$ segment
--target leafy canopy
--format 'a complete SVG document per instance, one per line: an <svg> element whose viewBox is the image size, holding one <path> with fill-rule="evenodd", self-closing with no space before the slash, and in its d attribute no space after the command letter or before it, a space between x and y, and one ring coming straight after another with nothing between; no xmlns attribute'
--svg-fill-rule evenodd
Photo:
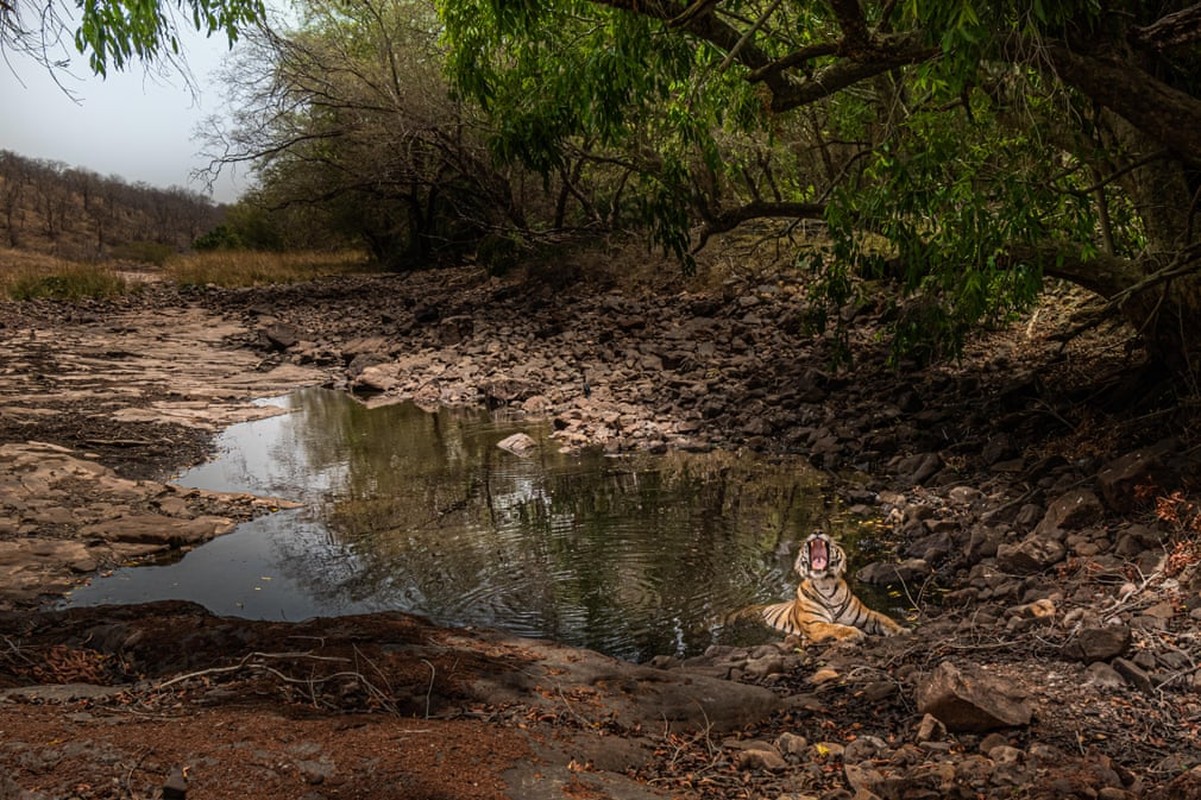
<svg viewBox="0 0 1201 800"><path fill-rule="evenodd" d="M636 169L643 212L659 243L682 255L712 234L760 217L825 219L834 245L824 252L805 251L816 285L833 305L849 299L854 276L895 278L920 301L898 319L898 334L941 340L933 349L956 348L969 327L1003 316L1035 299L1044 274L1060 275L1108 293L1137 277L1153 230L1180 237L1197 226L1150 220L1165 203L1144 203L1134 194L1151 184L1135 171L1143 161L1201 154L1201 138L1180 133L1201 118L1194 50L1201 13L1184 3L994 0L696 0L689 2L626 0L440 0L453 84L493 113L496 155L547 173L582 149ZM1111 257L1105 276L1088 274L1099 253ZM1170 115L1153 106L1162 98L1177 105ZM1190 207L1187 193L1175 204Z"/></svg>

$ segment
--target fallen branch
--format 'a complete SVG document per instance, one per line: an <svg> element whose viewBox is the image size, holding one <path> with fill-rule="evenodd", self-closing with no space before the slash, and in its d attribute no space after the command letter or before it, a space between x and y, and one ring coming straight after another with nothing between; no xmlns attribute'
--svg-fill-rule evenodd
<svg viewBox="0 0 1201 800"><path fill-rule="evenodd" d="M269 653L253 652L245 656L236 664L224 667L215 667L184 674L157 684L154 688L158 690L195 678L218 674L226 674L238 671L247 667L262 666L248 663L253 659L257 658L268 659L305 659L317 661L350 663L350 659L339 657L318 656L311 653Z"/></svg>

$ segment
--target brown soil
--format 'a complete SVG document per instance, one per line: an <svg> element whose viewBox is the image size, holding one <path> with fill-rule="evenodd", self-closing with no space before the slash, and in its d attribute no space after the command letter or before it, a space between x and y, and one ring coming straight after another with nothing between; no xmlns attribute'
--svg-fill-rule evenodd
<svg viewBox="0 0 1201 800"><path fill-rule="evenodd" d="M213 430L263 412L246 401L306 384L371 386L385 397L474 398L562 415L564 442L596 441L608 447L738 447L807 453L833 474L839 504L897 531L883 559L897 561L918 533L951 539L918 596L915 633L862 645L714 652L692 664L627 665L589 653L482 632L446 631L400 614L290 624L218 619L189 604L35 612L31 592L9 595L0 622L0 798L171 798L180 772L194 798L796 797L924 797L1194 797L1201 746L1196 688L1198 587L1189 582L1189 532L1198 429L1189 402L1144 394L1142 407L1115 397L1132 369L1121 331L1060 345L1047 335L1064 328L1053 304L1037 319L976 342L961 365L888 371L874 336L877 313L861 309L855 332L859 374L829 368L830 342L800 330L790 280L764 298L751 281L678 288L661 301L612 288L570 283L545 291L463 269L427 275L342 279L304 286L182 293L160 284L113 303L0 305L0 441L15 458L30 441L71 449L65 457L111 469L102 486L126 492L128 509L181 521L262 513L245 498L193 497L168 505L160 481L205 456ZM1106 511L1069 537L1066 557L1020 578L984 575L978 542L1017 543L1071 487L1090 486L1107 461L1171 436L1176 461L1158 474L1160 495L1179 488L1176 522L1146 504ZM920 734L913 686L945 660L974 666L1027 696L1035 721L1001 731L1002 743L973 732ZM588 348L619 353L626 372L591 370L585 399L577 366L515 385L479 342L519 335L527 325L533 341L568 349L577 326ZM5 495L0 544L42 539L77 541L100 497L96 482L43 485L73 493L58 524L19 475ZM1133 632L1125 657L1150 678L1102 686L1070 648L1090 609L1104 609ZM623 340L696 320L718 351L633 347ZM464 352L489 365L470 380L449 376L434 386L423 369ZM87 577L78 553L56 573L45 565L44 593ZM642 423L614 433L597 421L620 403ZM788 756L778 764L742 755L758 740ZM917 478L909 457L936 452L939 472ZM700 378L660 380L657 372L695 367ZM790 753L780 735L804 736L809 746ZM1023 608L1040 599L1053 609L1048 619ZM1170 581L1161 564L1165 551L1178 557Z"/></svg>

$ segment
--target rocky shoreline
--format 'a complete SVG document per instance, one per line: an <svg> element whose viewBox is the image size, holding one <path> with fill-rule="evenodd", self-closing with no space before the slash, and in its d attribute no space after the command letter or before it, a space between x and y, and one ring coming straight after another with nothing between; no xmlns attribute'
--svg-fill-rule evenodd
<svg viewBox="0 0 1201 800"><path fill-rule="evenodd" d="M0 381L5 459L31 453L29 440L73 449L59 455L134 475L147 424L214 427L238 418L254 395L315 382L352 391L368 402L477 403L550 417L562 446L622 450L721 449L804 455L829 473L837 511L880 529L881 551L858 577L906 593L918 612L913 634L854 647L798 648L791 642L745 649L718 648L686 663L665 657L606 683L595 676L564 679L551 716L526 725L556 742L559 788L578 784L614 796L926 798L930 797L1187 797L1201 794L1198 679L1201 584L1196 575L1198 431L1189 403L1133 405L1113 398L1122 385L1104 376L1134 374L1119 333L1094 332L1062 346L1063 298L1024 323L982 337L956 365L890 367L876 331L889 308L865 303L843 310L856 369L836 367L833 340L810 331L803 288L788 273L648 290L585 282L528 284L465 268L436 273L346 278L290 287L185 292L158 286L113 307L4 307L7 369ZM677 686L710 679L776 697L754 720L712 718L660 728L650 716L624 718L613 710L620 697L644 698L657 681ZM11 645L80 648L103 622L80 611L75 627L56 617L9 616L0 630ZM7 507L0 545L28 548L32 525L45 538L99 545L82 532L86 514L64 517L52 528L25 505ZM488 695L449 690L440 714L447 720L471 719ZM25 690L37 682L12 654L0 661L0 685ZM209 517L235 518L251 499L208 498ZM0 760L20 786L34 777L8 745ZM246 642L260 635L254 623L222 622ZM136 475L156 506L172 491ZM315 796L356 796L323 782L306 786ZM134 661L124 638L96 651ZM487 726L511 729L516 719L488 711ZM191 525L204 516L185 504L173 516ZM538 705L530 686L508 709ZM87 554L99 568L125 556L97 554ZM121 384L101 372L122 364ZM97 506L76 482L83 509ZM74 556L67 572L86 573ZM42 483L22 483L34 497Z"/></svg>

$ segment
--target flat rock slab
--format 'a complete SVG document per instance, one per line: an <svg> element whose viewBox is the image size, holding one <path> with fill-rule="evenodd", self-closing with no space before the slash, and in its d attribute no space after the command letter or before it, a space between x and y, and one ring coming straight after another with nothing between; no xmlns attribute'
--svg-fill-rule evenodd
<svg viewBox="0 0 1201 800"><path fill-rule="evenodd" d="M232 530L238 522L281 507L295 507L298 503L246 494L209 492L156 482L125 479L111 470L68 449L51 444L28 442L0 444L0 604L32 601L40 595L63 594L98 568L203 542Z"/></svg>
<svg viewBox="0 0 1201 800"><path fill-rule="evenodd" d="M609 718L627 728L661 729L666 724L674 730L695 731L709 729L720 732L733 730L759 721L780 708L780 699L771 691L761 687L714 678L683 669L663 670L632 664L596 652L538 640L520 639L499 634L478 634L470 639L448 631L442 638L464 648L478 646L479 638L519 649L537 660L518 671L479 675L473 683L473 691L482 699L530 702L530 698L543 698L551 706L569 705L580 717L595 717L598 723Z"/></svg>
<svg viewBox="0 0 1201 800"><path fill-rule="evenodd" d="M185 307L107 315L102 321L12 330L0 340L0 395L4 398L6 414L21 415L21 409L72 408L127 421L172 422L216 431L234 423L283 412L280 408L253 405L247 401L322 382L325 376L319 369L287 364L264 370L261 355L231 343L246 335L246 326L199 308Z"/></svg>

